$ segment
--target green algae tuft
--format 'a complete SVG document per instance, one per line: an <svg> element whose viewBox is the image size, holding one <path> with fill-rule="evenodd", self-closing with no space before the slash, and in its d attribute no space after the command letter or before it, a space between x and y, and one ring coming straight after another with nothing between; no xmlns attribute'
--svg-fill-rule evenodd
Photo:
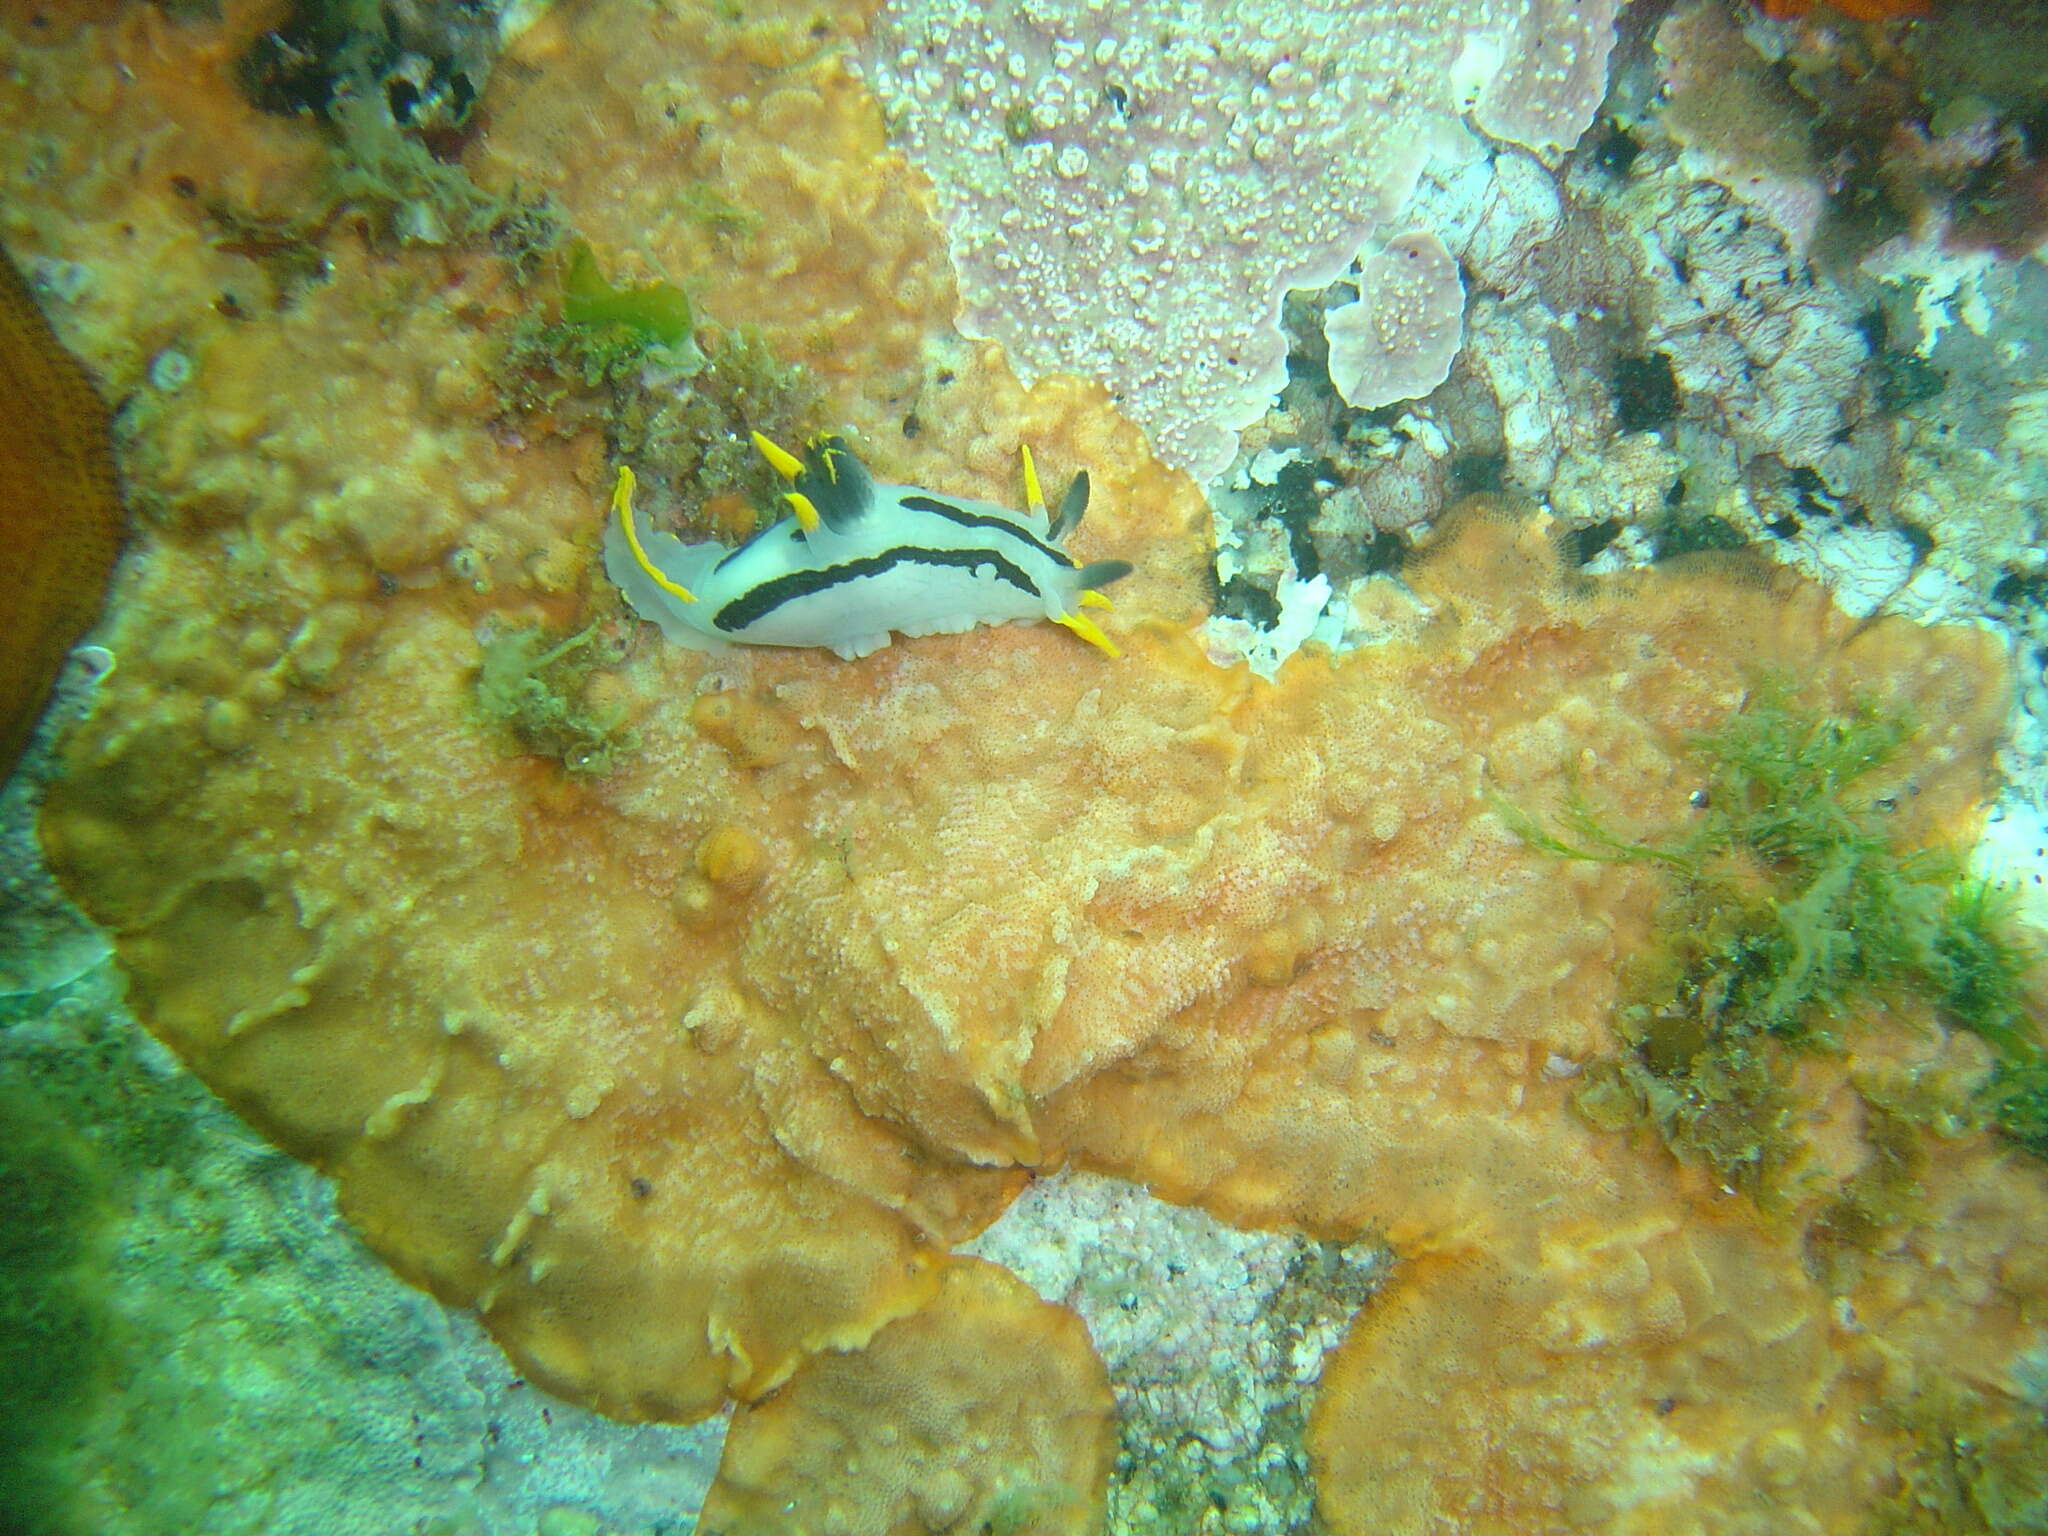
<svg viewBox="0 0 2048 1536"><path fill-rule="evenodd" d="M558 760L570 775L589 777L603 776L638 745L634 732L621 729L622 714L592 706L586 699L591 674L616 663L620 653L617 644L599 638L599 625L593 624L562 640L534 628L513 629L490 636L482 643L482 661L475 684L477 707L486 720L508 728L523 750Z"/></svg>
<svg viewBox="0 0 2048 1536"><path fill-rule="evenodd" d="M573 326L615 326L666 346L675 346L689 337L693 323L690 305L684 291L665 281L636 288L616 288L602 276L589 242L578 239L569 245L563 278L562 320Z"/></svg>
<svg viewBox="0 0 2048 1536"><path fill-rule="evenodd" d="M1799 1101L1791 1082L1799 1052L1836 1049L1871 1009L1915 1007L1987 1041L2000 1065L1969 1110L2039 1154L2048 1148L2048 1084L2037 1027L2024 1002L2024 978L2034 960L1997 892L1969 875L1955 849L1902 847L1889 824L1897 803L1881 775L1914 734L1914 723L1865 699L1836 714L1798 708L1787 681L1768 677L1726 722L1690 743L1705 774L1697 823L1669 836L1634 841L1612 832L1576 797L1567 804L1554 831L1508 805L1501 810L1527 844L1558 857L1660 864L1673 887L1649 948L1632 960L1616 1025L1627 1049L1591 1067L1575 1101L1580 1112L1602 1129L1651 1125L1680 1158L1705 1164L1723 1184L1775 1205L1799 1156ZM1899 1215L1906 1151L1878 1158L1869 1186L1846 1193L1831 1219L1842 1234L1872 1233Z"/></svg>
<svg viewBox="0 0 2048 1536"><path fill-rule="evenodd" d="M687 298L667 282L630 290L612 288L599 274L588 246L577 241L565 263L559 318L532 311L516 318L508 328L492 371L498 414L520 433L545 432L567 437L593 429L602 435L612 460L631 466L647 489L650 520L687 541L741 542L762 521L755 504L774 500L749 442L755 430L781 442L807 442L820 427L820 393L806 368L783 361L759 332L750 326L693 328Z"/></svg>
<svg viewBox="0 0 2048 1536"><path fill-rule="evenodd" d="M1886 1414L1909 1438L1896 1470L1897 1489L1876 1512L1869 1528L1873 1536L2016 1536L2048 1530L2048 1425L2039 1402L2002 1400L1953 1384L1923 1392Z"/></svg>

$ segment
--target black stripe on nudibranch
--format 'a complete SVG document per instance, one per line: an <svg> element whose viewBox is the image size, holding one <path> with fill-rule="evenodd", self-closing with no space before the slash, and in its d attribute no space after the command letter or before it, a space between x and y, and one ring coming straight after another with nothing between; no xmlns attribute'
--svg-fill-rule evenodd
<svg viewBox="0 0 2048 1536"><path fill-rule="evenodd" d="M760 583L722 607L712 618L713 627L728 633L737 633L760 621L784 605L853 581L884 574L900 565L914 564L972 570L985 564L993 568L996 578L1041 601L1044 595L1021 568L999 553L984 549L935 549L903 545L875 555L813 570L799 570Z"/></svg>
<svg viewBox="0 0 2048 1536"><path fill-rule="evenodd" d="M1009 520L984 514L971 513L960 507L919 493L900 497L900 505L912 509L928 512L966 528L993 529L1015 538L1064 568L1073 568L1075 562L1056 546L1040 540L1028 530Z"/></svg>

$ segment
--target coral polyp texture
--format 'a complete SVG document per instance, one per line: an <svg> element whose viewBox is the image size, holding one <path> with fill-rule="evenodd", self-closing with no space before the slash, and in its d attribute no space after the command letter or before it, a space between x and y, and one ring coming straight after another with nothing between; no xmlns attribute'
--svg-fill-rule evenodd
<svg viewBox="0 0 2048 1536"><path fill-rule="evenodd" d="M1099 1494L1115 1449L1107 1376L1080 1320L1068 1309L1042 1301L1008 1271L975 1258L950 1262L935 1304L889 1325L859 1354L822 1356L805 1365L786 1390L734 1417L717 1486L701 1514L701 1529L730 1536L812 1531L857 1536L924 1531L1031 1531L1047 1536L1081 1536L1099 1530ZM900 1405L900 1412L878 1416L877 1403Z"/></svg>
<svg viewBox="0 0 2048 1536"><path fill-rule="evenodd" d="M81 326L88 360L124 389L175 338L197 383L150 394L125 451L146 528L105 641L120 660L67 744L40 826L53 867L116 943L137 1013L222 1097L282 1146L334 1175L343 1212L399 1273L477 1315L534 1383L621 1418L696 1419L741 1404L713 1514L737 1531L1089 1530L1113 1472L1103 1379L1075 1318L951 1250L988 1228L1038 1172L1073 1164L1242 1225L1393 1247L1393 1279L1340 1345L1307 1433L1324 1517L1335 1532L1825 1529L1899 1494L1893 1467L1939 1451L1944 1424L2025 1440L2048 1178L1961 1111L1900 1152L1898 1105L1964 1103L1995 1069L1983 1044L1928 1008L1878 998L1839 1045L1796 1066L1798 1177L1769 1212L1648 1136L1576 1113L1576 1090L1625 1046L1614 1018L1668 894L1654 859L1561 859L1526 830L1576 806L1625 841L1685 826L1705 772L1695 741L1742 712L1770 668L1814 717L1881 709L1919 727L1865 783L1905 849L1976 831L2006 710L2007 657L1986 632L1847 618L1805 580L1735 559L1589 578L1536 510L1469 502L1392 581L1361 587L1356 614L1380 644L1295 657L1269 682L1213 663L1193 632L1207 605L1208 507L1098 384L957 336L946 240L843 54L869 33L863 11L592 2L535 21L492 73L489 131L459 155L480 196L542 190L626 289L676 281L701 328L759 324L762 345L816 377L832 420L882 477L962 497L1011 498L1020 441L1052 484L1086 466L1094 492L1073 556L1134 561L1104 622L1120 661L1043 624L920 638L857 660L779 649L714 656L661 645L621 607L598 562L612 467L597 423L526 435L503 413L506 337L549 293L505 234L428 244L337 214L314 281L270 304L199 191L260 208L334 196L308 125L216 110L189 85L269 24L256 7L209 18L135 7L29 51L0 87L8 121L36 117L35 179L7 135L9 242L54 269L126 227L151 267L79 302L126 311L122 329ZM1444 6L1370 58L1410 58L1433 112L1453 104L1444 70L1505 114L1503 63L1526 76L1544 8ZM587 761L517 719L587 720L605 752ZM1162 11L1130 46L1192 70ZM1276 45L1243 32L1223 47L1232 71Z"/></svg>
<svg viewBox="0 0 2048 1536"><path fill-rule="evenodd" d="M962 286L961 328L999 341L1024 379L1066 371L1101 380L1166 462L1208 479L1230 464L1238 432L1286 382L1280 303L1286 290L1334 280L1407 199L1431 150L1457 152L1465 112L1491 136L1546 152L1571 146L1589 124L1604 89L1615 7L1611 0L1404 0L1264 6L1160 0L1111 8L1074 1L994 8L948 0L899 0L882 8L864 51L895 142L930 179Z"/></svg>

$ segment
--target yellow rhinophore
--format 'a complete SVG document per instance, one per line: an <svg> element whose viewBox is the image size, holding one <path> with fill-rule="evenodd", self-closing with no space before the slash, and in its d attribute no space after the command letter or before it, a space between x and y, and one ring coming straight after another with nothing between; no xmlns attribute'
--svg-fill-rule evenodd
<svg viewBox="0 0 2048 1536"><path fill-rule="evenodd" d="M1047 517L1047 512L1033 457L1027 444L1019 443L1025 484L1026 503L1029 511L1041 517ZM1095 625L1083 619L1078 622L1088 626L1085 630L1069 620L1060 620L1091 643L1099 645L1113 656L1120 656L1120 652ZM1081 592L1078 600L1082 606L1113 609L1112 601L1099 591L1088 589Z"/></svg>
<svg viewBox="0 0 2048 1536"><path fill-rule="evenodd" d="M636 479L629 466L622 464L619 470L612 501L613 512L618 518L627 543L638 566L660 588L684 602L694 603L697 599L693 594L658 570L643 549L635 527L631 501Z"/></svg>
<svg viewBox="0 0 2048 1536"><path fill-rule="evenodd" d="M802 471L803 466L800 460L756 430L750 433L751 442L767 463L787 480L794 481Z"/></svg>
<svg viewBox="0 0 2048 1536"><path fill-rule="evenodd" d="M1019 443L1025 486L1026 504L1029 511L1043 519L1047 514L1032 455L1027 444Z"/></svg>
<svg viewBox="0 0 2048 1536"><path fill-rule="evenodd" d="M783 500L788 503L799 526L806 533L813 531L820 526L821 518L815 506L808 497L800 492L791 491L783 493Z"/></svg>
<svg viewBox="0 0 2048 1536"><path fill-rule="evenodd" d="M803 471L803 462L756 430L750 432L751 441L764 460L785 479L794 482ZM802 492L790 491L783 495L801 529L807 533L817 530L821 520L814 504Z"/></svg>

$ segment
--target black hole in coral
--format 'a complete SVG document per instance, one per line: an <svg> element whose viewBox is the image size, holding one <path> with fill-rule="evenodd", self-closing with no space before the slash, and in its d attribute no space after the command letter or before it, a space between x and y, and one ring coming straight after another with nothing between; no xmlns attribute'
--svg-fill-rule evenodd
<svg viewBox="0 0 2048 1536"><path fill-rule="evenodd" d="M1636 139L1610 118L1593 144L1591 157L1594 164L1603 171L1618 178L1628 174L1642 147Z"/></svg>
<svg viewBox="0 0 2048 1536"><path fill-rule="evenodd" d="M1491 454L1465 454L1454 457L1452 464L1452 490L1455 497L1485 494L1500 494L1505 488L1506 457L1503 453Z"/></svg>
<svg viewBox="0 0 2048 1536"><path fill-rule="evenodd" d="M386 98L393 121L402 125L409 123L421 99L421 93L411 81L399 77L386 83Z"/></svg>
<svg viewBox="0 0 2048 1536"><path fill-rule="evenodd" d="M1237 575L1221 585L1215 609L1217 616L1242 619L1260 629L1271 629L1277 624L1281 610L1276 596L1242 575Z"/></svg>
<svg viewBox="0 0 2048 1536"><path fill-rule="evenodd" d="M1619 519L1610 518L1597 523L1569 531L1563 538L1563 555L1573 566L1583 566L1607 548L1622 531L1623 524Z"/></svg>
<svg viewBox="0 0 2048 1536"><path fill-rule="evenodd" d="M1643 356L1621 357L1616 360L1613 377L1618 427L1624 431L1650 431L1670 423L1678 413L1678 391L1669 355L1659 352Z"/></svg>
<svg viewBox="0 0 2048 1536"><path fill-rule="evenodd" d="M2048 609L2048 577L2038 573L2023 573L2009 569L1995 584L1990 594L1993 602L2000 605L2012 606L2028 602Z"/></svg>

